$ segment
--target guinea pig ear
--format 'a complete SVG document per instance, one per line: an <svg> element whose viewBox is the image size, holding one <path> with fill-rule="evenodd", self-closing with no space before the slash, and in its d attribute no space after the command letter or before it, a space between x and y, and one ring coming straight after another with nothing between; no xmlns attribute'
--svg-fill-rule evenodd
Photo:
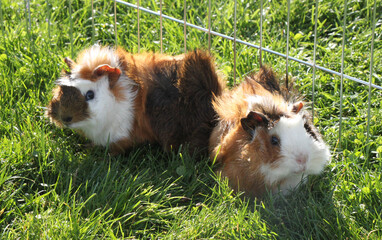
<svg viewBox="0 0 382 240"><path fill-rule="evenodd" d="M64 69L65 74L70 74L72 69L73 69L73 68L75 64L75 62L68 57L65 57L64 60L70 70L68 71Z"/></svg>
<svg viewBox="0 0 382 240"><path fill-rule="evenodd" d="M94 75L98 76L102 76L106 74L108 75L109 81L109 85L112 89L119 78L121 74L121 70L120 69L116 67L114 68L107 64L105 64L97 67L93 72Z"/></svg>
<svg viewBox="0 0 382 240"><path fill-rule="evenodd" d="M75 64L75 62L68 57L65 57L64 60L67 65L69 68L71 70Z"/></svg>
<svg viewBox="0 0 382 240"><path fill-rule="evenodd" d="M254 112L252 111L248 113L247 117L241 119L241 124L243 129L247 132L252 135L256 127L261 126L268 126L269 120L268 122L268 118L264 115L258 112Z"/></svg>
<svg viewBox="0 0 382 240"><path fill-rule="evenodd" d="M300 112L300 111L303 107L304 106L303 102L300 101L300 102L295 103L292 108L292 112L296 113L296 114Z"/></svg>

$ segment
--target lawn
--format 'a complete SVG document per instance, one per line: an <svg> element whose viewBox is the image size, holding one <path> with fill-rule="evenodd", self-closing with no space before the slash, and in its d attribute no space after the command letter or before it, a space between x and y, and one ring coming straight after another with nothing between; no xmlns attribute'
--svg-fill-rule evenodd
<svg viewBox="0 0 382 240"><path fill-rule="evenodd" d="M313 91L313 69L289 60L289 72L307 103L314 99L314 122L331 148L332 160L320 176L310 176L307 183L288 196L269 196L253 201L232 192L225 181L214 173L214 167L208 158L198 160L181 148L165 154L158 146L148 145L138 146L127 156L110 156L103 147L89 147L89 141L68 129L57 129L44 116L44 109L51 97L51 90L64 65L63 57L75 57L80 50L95 43L115 45L113 1L94 1L94 33L92 28L91 1L34 0L30 5L30 23L24 1L1 0L0 41L0 239L108 239L145 238L187 239L382 239L382 233L382 135L382 90L371 89L370 127L369 140L367 134L368 98L369 86L344 79L343 85L341 145L339 141L340 97L341 77L317 70ZM344 70L345 74L369 81L372 31L373 0L348 1ZM339 0L320 0L318 10L316 64L338 71L341 67L344 3ZM314 22L314 1L301 0L291 2L289 55L309 62L313 62ZM287 1L264 1L263 46L286 54ZM256 44L260 43L260 1L242 0L237 5L237 38ZM137 10L117 3L117 44L132 52L138 52ZM227 77L227 85L234 85L233 42L212 35L211 48L218 67ZM158 17L140 12L140 51L160 52L160 23ZM234 1L217 0L212 2L212 30L233 36ZM183 25L167 20L163 20L163 53L178 54L184 52ZM236 82L242 81L245 76L259 68L259 50L238 44L237 49ZM372 82L382 86L382 0L377 0L375 45ZM187 21L208 28L208 1L187 0ZM208 35L198 30L187 28L187 49L208 48ZM263 52L263 63L274 68L282 79L285 74L286 59ZM162 4L164 14L183 20L183 0L166 1ZM159 1L140 1L141 6L159 11Z"/></svg>

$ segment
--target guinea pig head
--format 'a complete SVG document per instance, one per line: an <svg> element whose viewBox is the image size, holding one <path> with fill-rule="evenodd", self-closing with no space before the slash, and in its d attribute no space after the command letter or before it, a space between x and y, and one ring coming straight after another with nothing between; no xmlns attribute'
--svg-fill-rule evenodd
<svg viewBox="0 0 382 240"><path fill-rule="evenodd" d="M246 133L247 139L242 148L241 157L248 162L248 169L251 169L251 174L261 175L265 185L274 189L280 188L281 190L294 187L306 176L312 174L319 174L330 159L330 154L329 149L322 140L318 132L310 122L310 118L303 109L303 102L296 103L291 106L280 107L280 104L275 104L271 99L264 99L255 109L249 111L246 117L240 120L242 131Z"/></svg>
<svg viewBox="0 0 382 240"><path fill-rule="evenodd" d="M110 48L96 45L82 52L76 62L66 58L64 59L70 70L65 72L61 78L57 80L57 86L53 92L53 97L48 107L47 115L57 126L66 126L80 131L97 144L103 145L129 136L132 126L134 118L134 101L136 92L133 87L135 83L122 73L120 66L120 59L116 51Z"/></svg>
<svg viewBox="0 0 382 240"><path fill-rule="evenodd" d="M87 76L87 79L83 79L75 74L69 72L57 81L58 85L53 91L53 97L48 107L47 115L59 126L65 126L73 128L80 128L88 126L90 119L97 120L108 112L106 104L108 103L112 105L114 96L109 90L113 88L121 73L121 71L117 68L113 68L106 64L99 65ZM66 57L65 60L69 67L73 67L75 63Z"/></svg>

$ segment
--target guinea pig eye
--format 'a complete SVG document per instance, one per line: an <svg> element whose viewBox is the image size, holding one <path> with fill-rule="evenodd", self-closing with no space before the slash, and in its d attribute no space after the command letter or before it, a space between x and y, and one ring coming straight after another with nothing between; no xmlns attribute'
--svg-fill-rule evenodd
<svg viewBox="0 0 382 240"><path fill-rule="evenodd" d="M277 146L281 145L280 144L280 139L278 137L274 136L272 136L271 139L271 144Z"/></svg>
<svg viewBox="0 0 382 240"><path fill-rule="evenodd" d="M94 95L95 95L93 91L91 90L90 90L86 92L85 97L86 101L88 101L94 99Z"/></svg>

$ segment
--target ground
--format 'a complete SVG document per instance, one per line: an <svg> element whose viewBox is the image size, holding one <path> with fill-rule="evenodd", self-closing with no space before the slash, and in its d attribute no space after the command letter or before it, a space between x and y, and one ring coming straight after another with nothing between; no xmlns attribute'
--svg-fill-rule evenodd
<svg viewBox="0 0 382 240"><path fill-rule="evenodd" d="M342 115L340 110L341 77L317 70L314 83L311 68L289 60L288 71L305 100L313 104L315 124L331 148L332 160L320 176L311 176L307 183L288 196L267 196L261 200L248 200L230 191L226 181L215 174L212 162L208 158L198 161L184 149L164 153L157 146L143 145L133 150L128 157L110 156L104 148L88 146L88 141L70 130L54 127L44 116L44 108L49 101L54 83L64 65L63 57L69 56L74 58L80 50L96 42L115 45L113 1L94 1L94 33L92 29L91 1L51 1L35 0L30 5L30 23L24 1L1 0L0 71L0 235L2 239L70 239L129 238L208 239L380 239L382 235L381 201L382 197L381 171L382 134L381 90L370 89L370 114L368 110L369 86L343 79ZM369 82L371 69L373 84L382 85L382 26L382 1L377 1L373 67L370 68L373 8L374 1L349 1L347 7L344 73ZM319 0L317 32L317 64L340 72L341 64L344 2L340 1ZM314 1L291 1L289 55L312 63L314 43ZM264 1L263 47L286 54L287 1ZM237 2L237 38L256 44L260 43L260 1L246 1ZM138 52L137 13L135 9L117 3L117 44L132 52ZM229 86L234 85L233 72L233 42L212 35L211 50ZM159 18L140 12L140 51L160 51L160 39ZM212 1L212 30L233 37L234 1ZM163 20L163 52L170 54L184 53L183 25L167 20ZM259 50L237 44L237 82L242 81L245 76L259 68ZM191 1L187 2L187 21L208 28L208 2ZM208 48L208 34L187 27L187 49ZM285 75L286 59L263 52L263 63L274 68L282 79ZM163 2L163 13L183 20L183 0ZM140 5L159 12L159 1L143 1Z"/></svg>

